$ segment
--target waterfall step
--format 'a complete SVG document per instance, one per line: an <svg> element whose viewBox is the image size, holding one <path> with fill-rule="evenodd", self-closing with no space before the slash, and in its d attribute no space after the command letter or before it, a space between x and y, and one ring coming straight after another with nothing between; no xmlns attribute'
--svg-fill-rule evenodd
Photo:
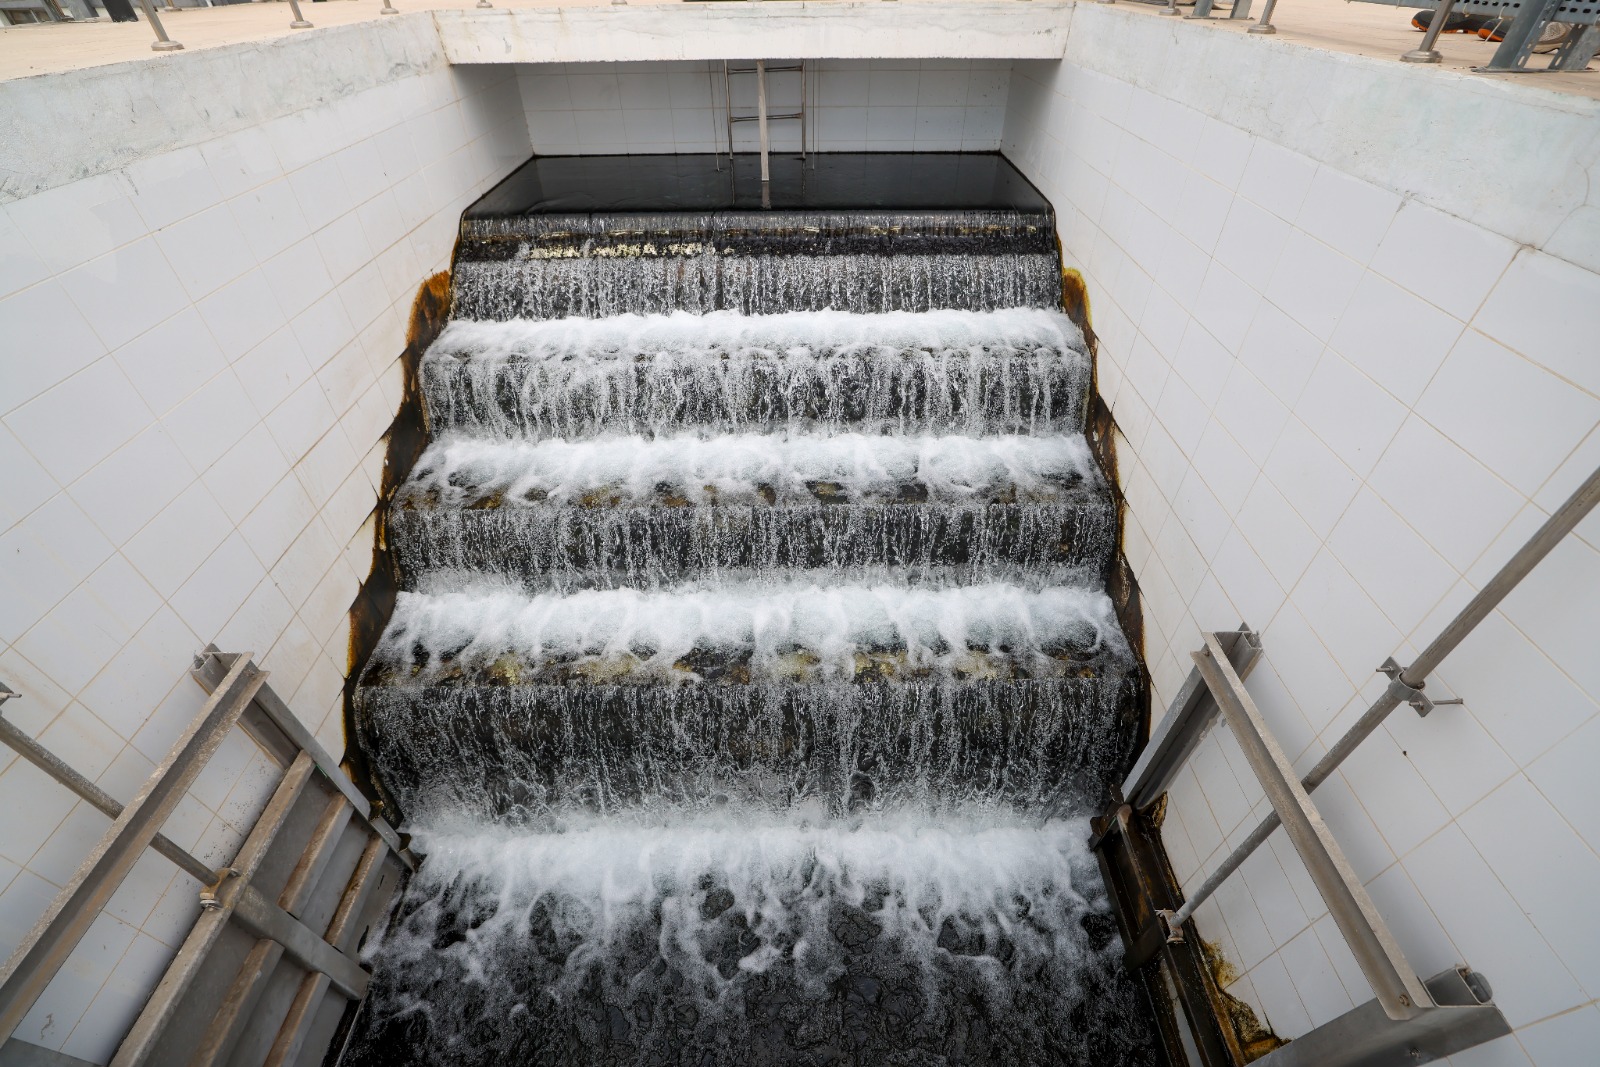
<svg viewBox="0 0 1600 1067"><path fill-rule="evenodd" d="M875 825L848 818L776 816L733 801L693 819L663 823L604 816L568 822L561 833L529 834L478 826L425 832L414 843L429 855L383 948L384 966L409 978L402 1009L364 1020L342 1060L346 1067L394 1067L399 1062L468 1064L839 1065L981 1064L1152 1067L1156 1053L1140 1037L1141 993L1119 974L1120 945L1080 818L1036 826L1028 819L921 813ZM440 1005L463 1002L462 1024L445 1046ZM441 1058L412 1060L408 1051L448 1048Z"/></svg>
<svg viewBox="0 0 1600 1067"><path fill-rule="evenodd" d="M1091 365L1080 331L1058 311L1009 308L1000 311L870 315L830 311L751 316L722 313L507 322L454 321L429 348L421 368L430 427L435 434L453 430L515 439L623 434L849 429L864 432L959 434L1082 433Z"/></svg>
<svg viewBox="0 0 1600 1067"><path fill-rule="evenodd" d="M1083 435L971 437L953 434L939 437L799 433L603 437L577 440L509 441L456 435L436 439L423 453L396 497L395 507L480 509L548 504L594 509L625 507L761 504L775 506L802 503L1011 503L1069 500L1089 486L1104 488Z"/></svg>
<svg viewBox="0 0 1600 1067"><path fill-rule="evenodd" d="M957 568L962 579L975 581L1029 568L1088 572L1098 579L1116 549L1116 506L1107 494L1085 492L1081 499L1066 503L982 504L859 504L672 506L593 508L522 506L486 510L396 509L387 515L387 538L404 587L414 588L432 572L463 571L501 576L535 590L550 586L674 583L708 573L802 569L826 570L834 578L894 568L918 569Z"/></svg>
<svg viewBox="0 0 1600 1067"><path fill-rule="evenodd" d="M791 212L782 211L564 213L468 218L462 222L460 257L472 261L583 257L684 256L711 252L718 255L855 255L952 254L981 255L996 252L1055 254L1052 214L1045 209L973 211L867 211Z"/></svg>
<svg viewBox="0 0 1600 1067"><path fill-rule="evenodd" d="M578 581L616 571L635 580L657 581L702 570L949 565L1105 568L1115 548L1116 505L1082 436L909 437L844 433L599 438L518 442L453 434L435 441L418 460L388 514L389 542L407 588L432 571L449 569Z"/></svg>
<svg viewBox="0 0 1600 1067"><path fill-rule="evenodd" d="M430 828L479 819L549 831L580 812L642 813L665 820L724 804L731 797L778 812L815 805L823 813L888 817L910 805L930 814L964 807L1020 813L1044 811L1046 801L1072 794L1062 810L1099 800L1118 767L1131 757L1137 723L1135 670L1125 663L1085 677L1026 680L919 681L818 684L669 685L363 686L358 694L357 723L364 747L385 768L385 784L417 827Z"/></svg>
<svg viewBox="0 0 1600 1067"><path fill-rule="evenodd" d="M439 594L401 593L363 681L363 685L690 684L1091 677L1107 668L1123 669L1132 661L1109 598L1099 589L1054 585L1038 588L999 582L948 586L815 584L770 580L744 583L719 580L664 590L602 589L534 595L491 587Z"/></svg>
<svg viewBox="0 0 1600 1067"><path fill-rule="evenodd" d="M593 317L685 311L700 314L724 309L751 315L787 310L906 311L1006 307L1055 308L1060 302L1060 285L1056 254L998 251L976 256L967 253L750 256L725 256L708 249L696 254L591 258L521 258L457 262L453 314L458 318L491 320Z"/></svg>

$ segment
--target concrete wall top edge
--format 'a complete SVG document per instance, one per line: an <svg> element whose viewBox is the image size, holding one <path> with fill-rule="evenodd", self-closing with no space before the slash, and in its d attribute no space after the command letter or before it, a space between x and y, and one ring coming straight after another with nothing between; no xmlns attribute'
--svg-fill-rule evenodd
<svg viewBox="0 0 1600 1067"><path fill-rule="evenodd" d="M447 64L434 24L427 12L292 35L167 55L160 62L132 61L0 81L0 203L6 203L80 179L111 172L131 163L341 99L382 84L444 68Z"/></svg>
<svg viewBox="0 0 1600 1067"><path fill-rule="evenodd" d="M1040 0L1024 4L1009 0L953 0L841 2L832 0L823 3L747 4L732 3L442 11L435 13L445 53L452 63L628 61L743 59L753 56L853 59L931 58L1058 59L1064 54L1073 0Z"/></svg>
<svg viewBox="0 0 1600 1067"><path fill-rule="evenodd" d="M1186 27L1092 2L1075 11L1064 64L1132 84L1340 171L1471 222L1526 246L1545 248L1569 220L1600 213L1600 100L1538 88L1537 81L1485 78L1327 50L1296 43ZM1600 266L1595 249L1554 247L1547 250L1592 269ZM1172 48L1170 37L1198 29ZM1026 78L1029 63L1014 68Z"/></svg>

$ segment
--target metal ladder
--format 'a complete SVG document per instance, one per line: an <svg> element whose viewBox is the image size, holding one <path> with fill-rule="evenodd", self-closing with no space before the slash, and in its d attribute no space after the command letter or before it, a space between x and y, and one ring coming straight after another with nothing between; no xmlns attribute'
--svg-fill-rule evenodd
<svg viewBox="0 0 1600 1067"><path fill-rule="evenodd" d="M808 133L807 110L810 84L805 60L779 66L768 66L765 60L756 60L752 67L732 67L727 60L723 62L724 86L724 102L726 121L726 143L731 167L734 150L734 127L736 123L753 121L759 124L760 173L765 204L770 181L770 149L769 122L795 120L800 123L800 140L802 164L808 159ZM769 115L766 74L770 73L799 72L801 80L801 91L798 111ZM735 115L732 103L732 80L735 75L755 75L757 84L757 108L754 113Z"/></svg>

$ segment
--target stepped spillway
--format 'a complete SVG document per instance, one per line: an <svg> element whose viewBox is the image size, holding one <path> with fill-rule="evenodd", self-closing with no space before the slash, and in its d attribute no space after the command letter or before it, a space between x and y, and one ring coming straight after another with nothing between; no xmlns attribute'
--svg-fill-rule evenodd
<svg viewBox="0 0 1600 1067"><path fill-rule="evenodd" d="M1125 981L1084 818L1125 768L1139 739L1142 671L1103 586L1118 552L1114 492L1084 436L1091 367L1079 332L1059 311L1053 225L1042 201L1012 207L527 213L467 218L454 274L454 319L421 361L430 442L389 505L385 535L402 592L355 693L355 739L425 859L390 932L372 950L377 976L345 1051L344 1063L878 1064L882 1063L1148 1065L1156 1056L1134 987Z"/></svg>

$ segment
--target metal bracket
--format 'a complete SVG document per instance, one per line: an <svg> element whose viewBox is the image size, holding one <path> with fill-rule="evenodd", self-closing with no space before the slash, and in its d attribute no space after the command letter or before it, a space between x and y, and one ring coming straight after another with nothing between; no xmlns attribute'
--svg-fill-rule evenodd
<svg viewBox="0 0 1600 1067"><path fill-rule="evenodd" d="M232 879L239 877L240 873L237 869L231 867L217 868L215 881L204 886L199 893L199 902L202 909L208 911L220 910L224 906L219 896L227 882Z"/></svg>
<svg viewBox="0 0 1600 1067"><path fill-rule="evenodd" d="M1437 706L1465 704L1463 698L1440 699L1435 700L1426 695L1422 687L1408 685L1403 678L1403 667L1395 661L1393 657L1388 657L1377 670L1391 679L1389 694L1395 698L1398 703L1408 704L1421 716L1425 717Z"/></svg>
<svg viewBox="0 0 1600 1067"><path fill-rule="evenodd" d="M14 698L18 698L22 695L11 689L4 683L0 681L0 705L2 705L7 701Z"/></svg>

